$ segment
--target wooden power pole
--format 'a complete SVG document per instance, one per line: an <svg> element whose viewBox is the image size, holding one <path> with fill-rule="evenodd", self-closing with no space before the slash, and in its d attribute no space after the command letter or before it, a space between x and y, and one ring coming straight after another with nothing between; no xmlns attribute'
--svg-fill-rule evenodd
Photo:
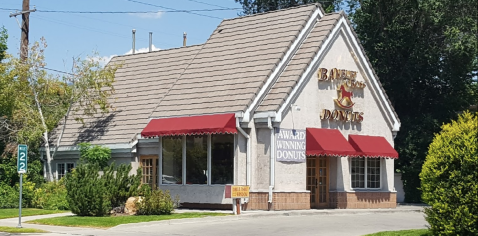
<svg viewBox="0 0 478 236"><path fill-rule="evenodd" d="M35 9L30 10L30 0L23 0L22 9L22 10L23 11L10 14L10 17L15 17L18 15L22 15L21 36L20 53L20 57L21 61L26 61L27 57L28 57L29 37L29 18L30 12L34 12L37 10Z"/></svg>

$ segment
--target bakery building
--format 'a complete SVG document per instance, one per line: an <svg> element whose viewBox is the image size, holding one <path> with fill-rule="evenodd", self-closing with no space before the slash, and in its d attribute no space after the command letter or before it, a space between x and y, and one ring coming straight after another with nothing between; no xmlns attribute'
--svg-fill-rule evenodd
<svg viewBox="0 0 478 236"><path fill-rule="evenodd" d="M114 111L85 120L85 125L79 124L72 118L68 118L52 167L56 177L60 178L75 165L79 157L77 143L86 142L111 148L113 162L128 163L143 170L143 183L178 194L183 206L230 209L232 200L225 197L225 186L230 184L250 186L250 197L242 199L243 210L277 210L323 208L394 208L396 204L396 193L394 185L394 160L399 156L393 148L394 139L400 127L400 122L344 13L325 14L320 5L312 4L276 11L224 20L204 44L116 57L109 63L124 63L115 75L115 94L111 97Z"/></svg>

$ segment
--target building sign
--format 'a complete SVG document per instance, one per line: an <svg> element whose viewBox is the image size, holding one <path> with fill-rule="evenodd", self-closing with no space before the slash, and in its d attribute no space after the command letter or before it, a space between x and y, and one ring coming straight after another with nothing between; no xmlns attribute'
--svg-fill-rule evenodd
<svg viewBox="0 0 478 236"><path fill-rule="evenodd" d="M306 162L305 150L306 152L306 134L305 130L282 129L278 128L276 130L276 160L286 162Z"/></svg>
<svg viewBox="0 0 478 236"><path fill-rule="evenodd" d="M319 81L339 81L337 88L338 97L334 100L335 104L340 108L345 110L337 110L323 109L320 116L321 120L337 120L347 122L352 122L361 123L363 119L364 112L349 111L351 110L355 104L352 100L353 96L353 89L362 89L366 87L366 83L356 80L357 75L357 71L352 71L334 68L330 70L330 71L324 68L319 68L317 75Z"/></svg>

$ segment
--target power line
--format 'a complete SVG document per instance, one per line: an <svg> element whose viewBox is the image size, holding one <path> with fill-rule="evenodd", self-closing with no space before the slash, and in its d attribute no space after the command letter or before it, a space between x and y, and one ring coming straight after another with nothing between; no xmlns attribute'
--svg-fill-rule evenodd
<svg viewBox="0 0 478 236"><path fill-rule="evenodd" d="M213 4L203 2L195 0L188 0L186 1L194 2L207 5L212 6L219 7L225 9L233 9L231 8L229 8ZM241 8L233 8L235 9L243 9Z"/></svg>
<svg viewBox="0 0 478 236"><path fill-rule="evenodd" d="M40 67L43 69L52 71L56 72L70 75L74 75L74 74L58 70L45 67Z"/></svg>
<svg viewBox="0 0 478 236"><path fill-rule="evenodd" d="M133 0L127 0L127 1L150 6L162 8L169 10L171 10L181 12L197 15L210 18L218 19L222 20L223 19L218 17L206 15L193 12L192 12L189 10L179 10L172 8L162 6L153 4L147 3L142 2Z"/></svg>
<svg viewBox="0 0 478 236"><path fill-rule="evenodd" d="M208 9L186 10L173 10L151 11L81 11L59 10L36 10L37 12L48 13L61 13L82 14L148 14L162 12L176 12L189 13L194 14L194 12L206 12L217 11L234 10L238 10L241 8L224 8L222 9ZM0 9L0 10L15 11L19 11L19 9L1 8ZM217 18L217 17L210 16L199 14L195 14L198 15L210 17Z"/></svg>

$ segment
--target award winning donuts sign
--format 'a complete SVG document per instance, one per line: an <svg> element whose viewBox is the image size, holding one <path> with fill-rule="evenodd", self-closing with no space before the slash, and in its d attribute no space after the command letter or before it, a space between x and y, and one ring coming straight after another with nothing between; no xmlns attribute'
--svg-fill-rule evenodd
<svg viewBox="0 0 478 236"><path fill-rule="evenodd" d="M323 109L320 116L321 120L335 120L347 122L354 122L361 123L364 119L363 117L364 113L355 111L352 110L355 103L353 101L353 91L356 89L362 89L366 87L366 83L356 80L357 75L357 71L351 71L342 69L338 69L334 68L329 70L320 67L317 74L319 82L330 81L339 81L337 88L337 92L338 96L334 101L338 108L342 108L331 110L327 109Z"/></svg>

